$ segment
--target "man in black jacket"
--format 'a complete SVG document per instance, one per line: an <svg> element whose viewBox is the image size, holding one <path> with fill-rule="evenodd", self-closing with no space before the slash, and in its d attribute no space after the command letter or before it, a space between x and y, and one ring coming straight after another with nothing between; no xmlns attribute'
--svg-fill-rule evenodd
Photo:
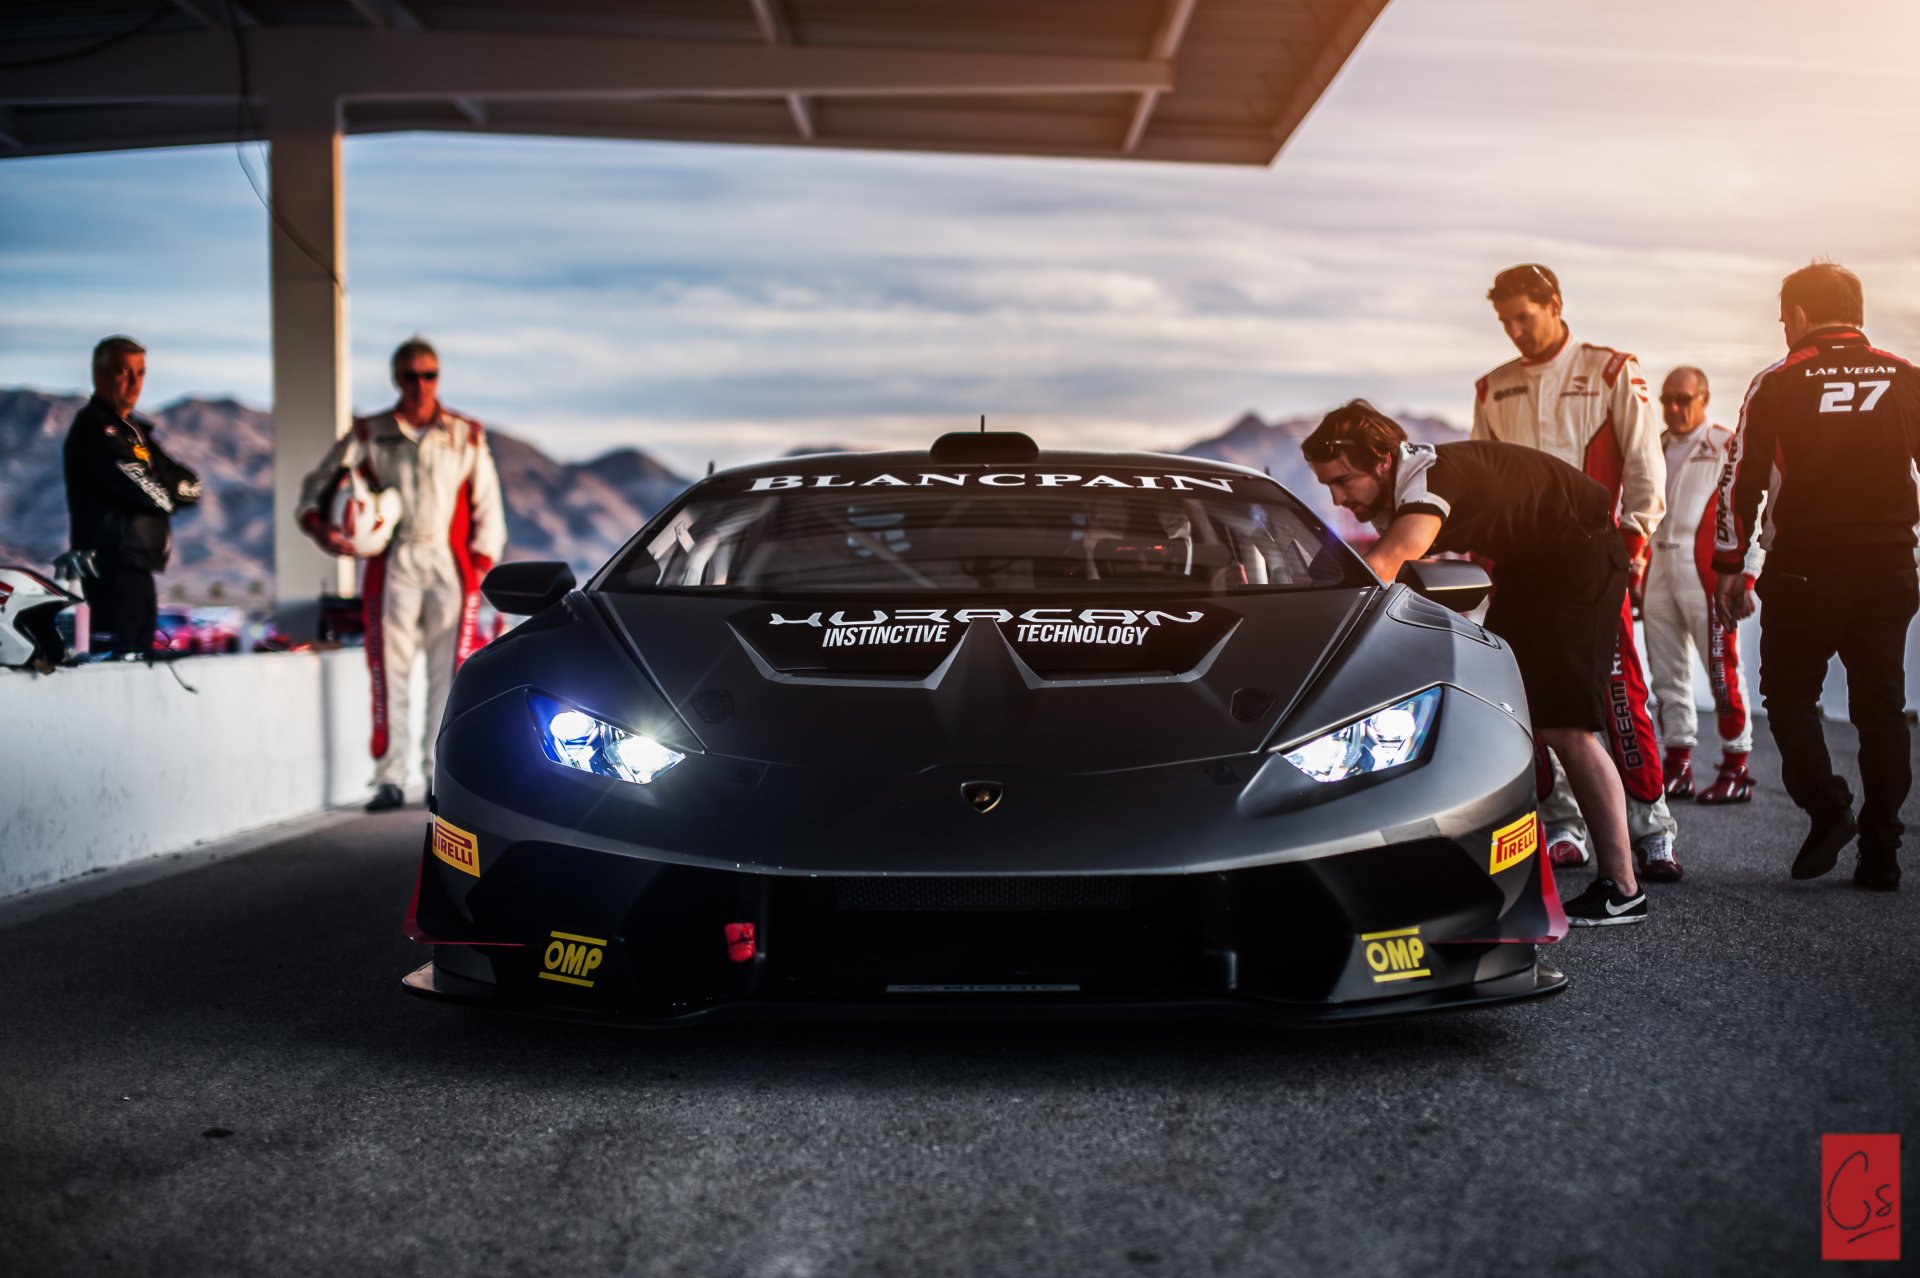
<svg viewBox="0 0 1920 1278"><path fill-rule="evenodd" d="M157 608L153 574L166 568L171 550L170 518L175 510L200 500L199 477L167 456L154 439L152 423L133 414L145 376L145 349L129 337L113 335L94 348L92 364L93 396L75 417L65 441L64 458L72 547L92 552L97 576L83 580L94 633L102 641L110 636L114 657L138 656L152 649Z"/></svg>
<svg viewBox="0 0 1920 1278"><path fill-rule="evenodd" d="M1864 334L1861 281L1836 263L1815 263L1785 278L1779 310L1790 354L1754 378L1745 399L1738 432L1722 476L1714 555L1717 605L1730 621L1754 611L1741 571L1762 496L1769 492L1765 566L1756 591L1767 606L1761 622L1760 682L1771 731L1782 755L1784 787L1813 822L1791 868L1792 878L1811 879L1827 873L1857 832L1861 843L1853 880L1865 888L1892 891L1899 883L1900 808L1912 785L1905 703L1904 640L1920 599L1915 554L1920 505L1912 468L1920 456L1920 371L1906 360L1870 345ZM1831 658L1837 654L1848 672L1849 716L1858 731L1863 797L1856 824L1849 787L1832 769L1818 702Z"/></svg>

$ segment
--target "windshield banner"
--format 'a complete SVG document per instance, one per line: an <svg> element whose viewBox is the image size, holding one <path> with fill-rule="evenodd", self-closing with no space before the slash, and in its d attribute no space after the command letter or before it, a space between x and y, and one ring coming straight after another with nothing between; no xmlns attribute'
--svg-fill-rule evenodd
<svg viewBox="0 0 1920 1278"><path fill-rule="evenodd" d="M1042 675L1122 673L1185 673L1200 661L1239 618L1237 613L1210 603L1159 600L1012 607L973 603L939 606L878 603L849 606L768 603L735 615L730 622L771 665L783 672L824 671L927 674L944 660L972 624L992 625L1027 665Z"/></svg>

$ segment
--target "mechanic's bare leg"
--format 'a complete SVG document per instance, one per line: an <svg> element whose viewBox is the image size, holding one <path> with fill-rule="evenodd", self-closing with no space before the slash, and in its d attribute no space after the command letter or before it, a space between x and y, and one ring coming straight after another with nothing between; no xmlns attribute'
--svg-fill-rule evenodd
<svg viewBox="0 0 1920 1278"><path fill-rule="evenodd" d="M1583 729L1553 728L1540 730L1540 736L1562 764L1592 838L1600 876L1611 879L1620 891L1632 897L1639 891L1628 843L1625 789L1611 756L1592 732Z"/></svg>

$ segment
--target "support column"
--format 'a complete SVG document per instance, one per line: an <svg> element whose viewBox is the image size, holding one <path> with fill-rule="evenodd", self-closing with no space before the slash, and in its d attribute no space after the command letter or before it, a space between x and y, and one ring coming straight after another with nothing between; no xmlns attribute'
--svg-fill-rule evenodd
<svg viewBox="0 0 1920 1278"><path fill-rule="evenodd" d="M349 594L354 591L353 563L324 554L299 531L296 518L301 481L350 425L350 374L339 107L333 99L272 102L267 130L270 149L271 249L274 462L273 526L276 621L296 642L316 638L321 593Z"/></svg>

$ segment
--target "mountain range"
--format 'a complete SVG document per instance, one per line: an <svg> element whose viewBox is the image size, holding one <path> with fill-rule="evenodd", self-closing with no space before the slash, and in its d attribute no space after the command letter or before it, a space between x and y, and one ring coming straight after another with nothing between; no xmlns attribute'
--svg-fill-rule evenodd
<svg viewBox="0 0 1920 1278"><path fill-rule="evenodd" d="M272 598L271 415L230 399L185 398L148 413L167 451L203 477L203 496L197 508L176 517L174 562L161 583L168 599L263 604ZM584 462L560 462L509 432L489 429L508 514L508 558L565 560L581 578L594 570L689 482L638 448L621 448ZM0 561L44 568L68 543L61 443L85 396L16 387L0 389ZM1192 442L1178 453L1265 469L1343 531L1354 531L1350 518L1330 506L1300 457L1299 444L1317 419L1291 418L1270 422L1250 411L1215 435ZM1403 414L1399 419L1414 439L1437 442L1464 437L1456 428L1437 418Z"/></svg>

